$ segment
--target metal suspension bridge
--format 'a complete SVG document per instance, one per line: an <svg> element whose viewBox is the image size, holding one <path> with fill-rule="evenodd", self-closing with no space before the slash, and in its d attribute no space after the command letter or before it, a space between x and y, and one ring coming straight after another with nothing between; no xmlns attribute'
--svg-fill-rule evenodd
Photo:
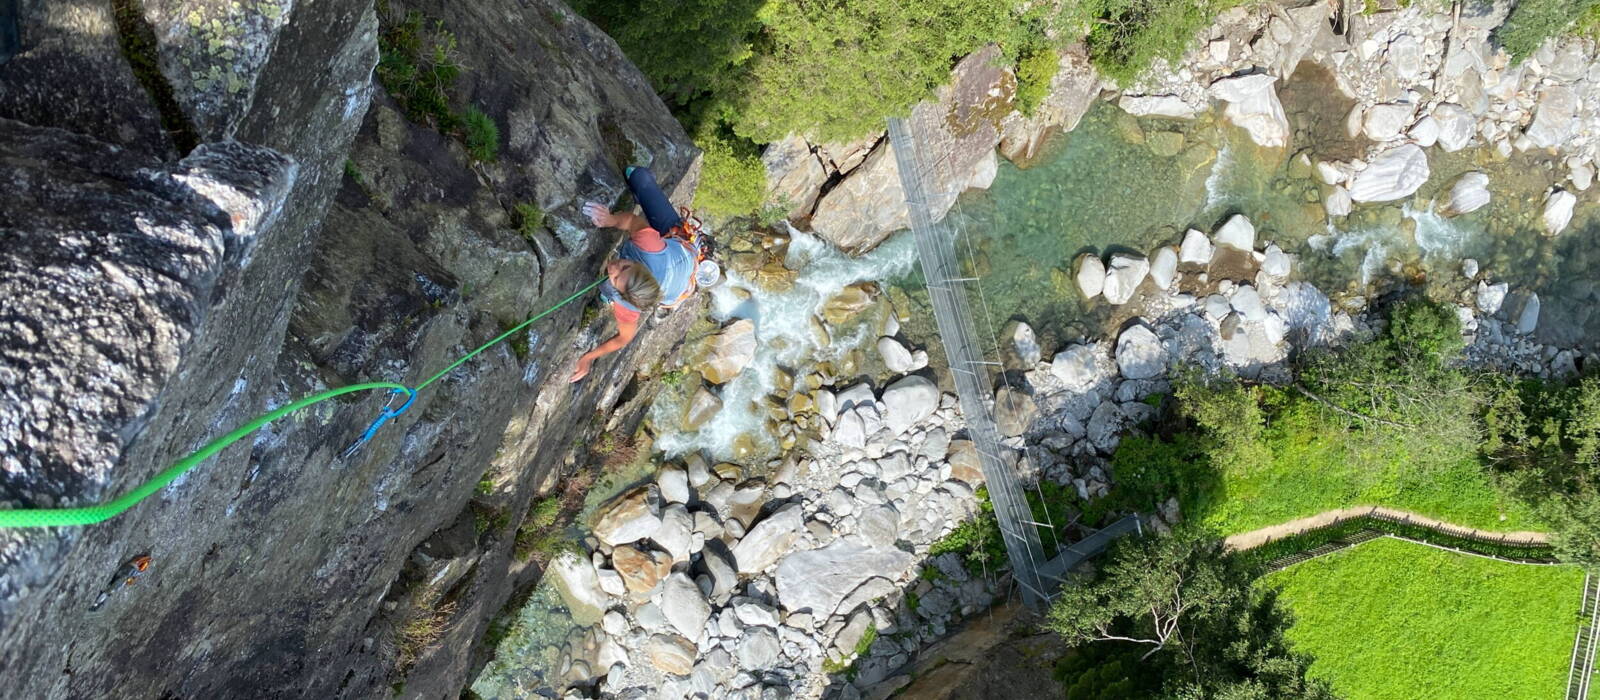
<svg viewBox="0 0 1600 700"><path fill-rule="evenodd" d="M996 373L1009 385L1001 363L993 320L977 274L963 272L960 253L964 249L970 261L974 249L965 227L965 217L958 213L935 217L934 212L955 203L958 192L939 189L942 183L961 182L951 176L953 147L948 129L913 129L914 120L895 118L888 121L888 136L894 153L924 277L970 439L976 447L1013 575L1027 604L1038 608L1049 603L1072 566L1107 547L1116 537L1140 529L1139 517L1131 515L1077 543L1060 549L1054 558L1047 558L1040 533L1041 527L1050 531L1054 542L1062 541L1052 521L1036 521L1026 497L1026 484L1008 459L1003 458L1000 435L992 413L993 377ZM974 323L972 298L977 298L993 359L986 359L983 340ZM944 135L944 142L929 143L928 131Z"/></svg>

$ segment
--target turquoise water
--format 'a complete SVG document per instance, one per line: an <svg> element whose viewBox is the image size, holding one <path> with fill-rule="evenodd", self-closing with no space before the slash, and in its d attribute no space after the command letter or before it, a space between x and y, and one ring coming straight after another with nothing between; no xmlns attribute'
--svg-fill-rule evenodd
<svg viewBox="0 0 1600 700"><path fill-rule="evenodd" d="M1299 256L1296 274L1335 296L1375 296L1405 285L1435 280L1452 293L1464 283L1455 273L1462 258L1475 256L1492 277L1539 291L1553 320L1600 332L1600 318L1590 322L1587 309L1595 299L1592 272L1600 262L1600 220L1589 196L1582 196L1572 227L1556 238L1539 231L1544 194L1557 174L1531 153L1504 160L1485 148L1449 154L1430 148L1431 179L1413 198L1394 203L1358 205L1352 215L1329 225L1320 204L1328 189L1304 163L1353 156L1362 146L1343 136L1342 116L1349 108L1323 90L1284 90L1297 143L1282 149L1261 149L1241 130L1208 113L1193 120L1135 119L1107 102L1096 103L1075 130L1059 138L1036 166L1023 170L1004 162L990 190L965 194L954 213L972 240L968 263L983 279L984 299L996 325L1013 318L1028 320L1050 345L1103 333L1112 311L1103 302L1082 302L1072 284L1071 263L1082 252L1151 251L1157 246L1177 243L1187 227L1209 233L1232 214L1245 214L1256 226L1258 247L1270 241ZM1449 220L1432 213L1432 201L1462 173L1477 169L1490 174L1491 205Z"/></svg>

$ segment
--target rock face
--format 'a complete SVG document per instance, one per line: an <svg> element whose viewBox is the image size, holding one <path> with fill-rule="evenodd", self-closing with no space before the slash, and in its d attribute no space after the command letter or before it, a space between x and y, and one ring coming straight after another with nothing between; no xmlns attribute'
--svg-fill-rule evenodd
<svg viewBox="0 0 1600 700"><path fill-rule="evenodd" d="M449 3L397 0L386 4L399 16L417 9L455 34L463 73L451 89L453 105L477 104L498 124L502 138L498 163L473 165L456 139L407 120L372 78L379 30L372 2L325 0L311 3L141 2L153 42L147 56L174 95L158 109L126 65L107 3L43 2L21 6L22 50L0 69L0 205L8 238L0 257L0 284L13 299L0 326L0 375L30 378L26 388L7 380L0 415L0 461L3 506L91 505L128 492L185 453L270 409L335 386L382 378L412 384L498 332L498 322L550 307L589 281L617 235L575 225L584 198L612 201L623 191L620 163L649 161L666 188L683 182L696 153L687 136L608 37L557 3ZM693 309L649 329L574 392L563 376L586 341L579 302L540 322L523 358L503 345L454 370L350 459L335 460L387 397L361 392L281 421L206 461L160 495L94 529L0 533L0 664L16 697L363 697L386 693L397 680L393 644L382 636L439 596L397 584L418 546L472 518L467 502L479 497L501 512L520 515L591 427L569 417L605 411L627 435L642 415L618 378L671 355ZM488 619L537 574L513 565L505 532L469 543L442 573L471 598L448 621L446 636L411 669L407 691L428 698L459 694ZM118 564L140 550L153 553L154 573L89 616L84 611ZM530 241L515 232L497 193L540 207L548 225ZM489 497L474 496L476 484L492 464L505 486ZM24 427L51 423L48 439Z"/></svg>
<svg viewBox="0 0 1600 700"><path fill-rule="evenodd" d="M1000 139L999 129L988 115L1011 100L1006 85L1013 81L1000 58L999 48L992 45L964 57L952 72L950 84L939 89L939 100L919 104L911 111L912 128L934 143L949 143L949 151L935 157L949 159L931 184L929 209L936 220L951 207L957 194L972 185L973 176L992 154ZM884 138L854 173L820 198L810 222L816 234L848 253L858 254L876 247L889 234L909 225L905 208L899 204L905 200L891 144Z"/></svg>
<svg viewBox="0 0 1600 700"><path fill-rule="evenodd" d="M1362 171L1356 174L1349 189L1350 198L1357 202L1376 202L1391 201L1408 197L1419 189L1428 179L1430 172L1425 152L1414 144L1403 144L1380 154Z"/></svg>
<svg viewBox="0 0 1600 700"><path fill-rule="evenodd" d="M778 565L776 578L779 600L783 607L791 612L808 611L824 617L834 613L841 602L874 577L894 577L914 562L912 555L890 547L870 547L840 539L823 548L789 554Z"/></svg>
<svg viewBox="0 0 1600 700"><path fill-rule="evenodd" d="M1014 162L1025 163L1036 155L1050 134L1057 130L1072 131L1099 94L1099 81L1082 44L1075 44L1060 53L1057 72L1053 78L1048 96L1037 106L1031 116L1025 116L1018 112L1007 114L1000 126L999 154Z"/></svg>
<svg viewBox="0 0 1600 700"><path fill-rule="evenodd" d="M763 152L761 159L767 173L768 201L787 206L787 216L794 217L809 214L815 203L817 195L828 175L819 156L813 151L813 146L803 138L792 134L783 140L769 145Z"/></svg>

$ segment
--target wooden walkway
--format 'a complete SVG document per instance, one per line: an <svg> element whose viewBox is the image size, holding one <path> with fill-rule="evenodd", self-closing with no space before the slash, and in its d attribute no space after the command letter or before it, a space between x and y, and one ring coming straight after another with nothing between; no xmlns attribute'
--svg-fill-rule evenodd
<svg viewBox="0 0 1600 700"><path fill-rule="evenodd" d="M1549 533L1529 531L1497 532L1464 527L1411 512L1378 506L1360 506L1350 508L1331 510L1311 516L1248 532L1228 536L1224 543L1229 549L1238 550L1251 549L1273 541L1361 517L1372 517L1391 521L1408 523L1448 534L1486 541L1497 541L1505 544L1532 545L1549 544Z"/></svg>

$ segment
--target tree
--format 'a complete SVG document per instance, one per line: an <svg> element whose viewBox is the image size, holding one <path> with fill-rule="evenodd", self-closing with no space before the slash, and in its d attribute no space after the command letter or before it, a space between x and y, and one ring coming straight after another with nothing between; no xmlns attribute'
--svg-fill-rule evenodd
<svg viewBox="0 0 1600 700"><path fill-rule="evenodd" d="M1221 542L1193 530L1181 529L1169 537L1122 541L1104 557L1099 573L1090 582L1068 582L1049 612L1047 625L1071 645L1106 642L1147 646L1141 658L1163 672L1167 696L1193 698L1332 698L1325 685L1304 679L1308 659L1291 651L1283 634L1289 623L1273 594L1252 589L1253 572L1241 561L1223 549Z"/></svg>

